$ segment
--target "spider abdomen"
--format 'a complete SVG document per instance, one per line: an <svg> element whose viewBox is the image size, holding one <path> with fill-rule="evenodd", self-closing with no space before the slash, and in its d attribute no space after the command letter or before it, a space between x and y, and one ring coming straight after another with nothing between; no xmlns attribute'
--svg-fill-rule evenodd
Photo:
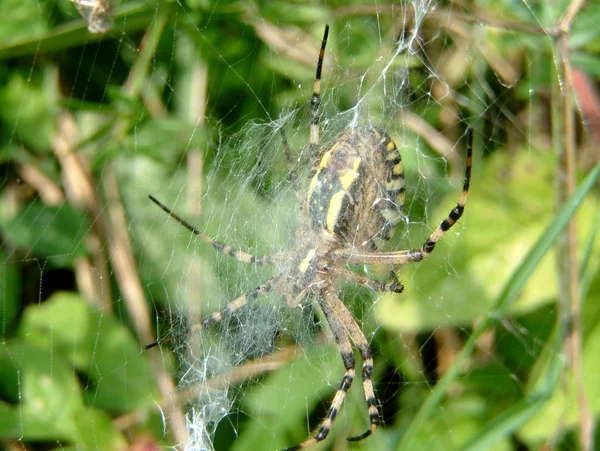
<svg viewBox="0 0 600 451"><path fill-rule="evenodd" d="M373 127L355 127L344 131L334 140L332 145L324 152L316 168L308 190L307 202L311 225L314 230L324 229L336 236L340 244L356 245L372 250L379 248L383 242L389 238L395 226L401 219L405 193L404 172L399 151L390 137L380 129Z"/></svg>

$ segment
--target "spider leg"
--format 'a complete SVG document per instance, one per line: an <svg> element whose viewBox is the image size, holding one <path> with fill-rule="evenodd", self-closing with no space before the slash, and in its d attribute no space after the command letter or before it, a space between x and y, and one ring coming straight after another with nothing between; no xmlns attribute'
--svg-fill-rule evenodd
<svg viewBox="0 0 600 451"><path fill-rule="evenodd" d="M329 32L329 25L327 24L325 28L318 60L317 65L312 97L310 102L311 112L311 117L309 147L312 155L315 156L319 143L319 132L320 112L321 96L320 98L321 80L322 69L325 51Z"/></svg>
<svg viewBox="0 0 600 451"><path fill-rule="evenodd" d="M218 251L224 254L232 257L243 263L251 263L259 265L267 265L272 264L273 260L272 256L262 256L258 257L245 252L215 240L203 233L179 216L166 206L159 201L153 196L149 194L148 198L157 205L171 217L178 222L203 241L213 246Z"/></svg>
<svg viewBox="0 0 600 451"><path fill-rule="evenodd" d="M297 295L293 297L288 295L285 296L286 302L289 308L293 309L299 306L302 302L303 300L307 299L308 289L303 289Z"/></svg>
<svg viewBox="0 0 600 451"><path fill-rule="evenodd" d="M282 451L294 451L306 448L325 439L328 435L334 423L338 412L355 377L355 361L351 343L343 323L329 299L332 297L336 297L330 288L324 290L324 296L319 299L319 304L323 312L339 348L346 371L344 375L341 383L332 401L326 416L318 428L315 436L312 436L300 444L287 448Z"/></svg>
<svg viewBox="0 0 600 451"><path fill-rule="evenodd" d="M362 375L363 389L368 409L370 426L368 430L358 436L348 437L347 441L359 441L371 435L381 423L381 419L377 405L377 399L375 395L372 379L373 363L372 351L364 334L351 313L337 295L330 293L327 298L333 307L345 328L350 338L358 350L363 360Z"/></svg>
<svg viewBox="0 0 600 451"><path fill-rule="evenodd" d="M425 242L421 249L424 258L428 256L434 249L436 244L458 220L462 216L465 207L469 189L471 175L472 159L473 137L473 129L469 128L467 131L467 153L465 175L462 193L460 198L455 208L451 210L449 214Z"/></svg>
<svg viewBox="0 0 600 451"><path fill-rule="evenodd" d="M258 297L271 292L277 280L273 277L265 283L260 285L253 290L231 301L222 309L212 313L202 319L199 323L192 325L191 331L195 332L203 328L212 326L220 322L227 317L246 306L250 302L254 300ZM145 346L145 349L149 349L171 340L170 336L166 338L161 340L158 340Z"/></svg>
<svg viewBox="0 0 600 451"><path fill-rule="evenodd" d="M382 282L361 274L355 272L345 268L338 268L336 271L340 278L351 282L355 284L361 285L376 291L401 293L404 288L403 284L398 280L393 271L390 271L386 282Z"/></svg>
<svg viewBox="0 0 600 451"><path fill-rule="evenodd" d="M317 64L313 92L310 103L311 113L309 148L312 158L316 157L319 141L320 106L321 102L320 92L322 69L329 30L329 25L326 24ZM280 130L282 142L284 149L284 154L289 165L292 163L290 147L284 130L282 127ZM296 171L293 166L289 174L289 178L292 183L294 189L298 191L299 187L298 179Z"/></svg>
<svg viewBox="0 0 600 451"><path fill-rule="evenodd" d="M418 262L429 256L434 249L437 243L460 218L463 214L467 199L470 184L472 161L473 135L473 131L470 127L467 131L467 154L463 189L459 201L437 228L425 241L420 249L405 250L394 252L371 252L357 251L350 249L341 249L335 252L336 255L342 257L348 263L366 263L399 264L404 264L412 262Z"/></svg>
<svg viewBox="0 0 600 451"><path fill-rule="evenodd" d="M340 249L335 251L335 255L340 257L348 264L377 264L400 265L413 262L419 262L424 258L420 249L416 249L388 252L357 251L352 249Z"/></svg>

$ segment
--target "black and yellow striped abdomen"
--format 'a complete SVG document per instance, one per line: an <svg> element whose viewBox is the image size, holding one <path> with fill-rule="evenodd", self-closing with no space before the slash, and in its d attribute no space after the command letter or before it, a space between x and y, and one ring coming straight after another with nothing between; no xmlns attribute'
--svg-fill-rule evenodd
<svg viewBox="0 0 600 451"><path fill-rule="evenodd" d="M379 248L384 240L388 239L402 216L405 192L404 172L400 154L395 144L386 133L376 127L358 127L346 130L336 137L333 143L323 154L317 166L309 187L307 199L308 210L313 230L325 229L336 236L341 245L347 244L373 250Z"/></svg>

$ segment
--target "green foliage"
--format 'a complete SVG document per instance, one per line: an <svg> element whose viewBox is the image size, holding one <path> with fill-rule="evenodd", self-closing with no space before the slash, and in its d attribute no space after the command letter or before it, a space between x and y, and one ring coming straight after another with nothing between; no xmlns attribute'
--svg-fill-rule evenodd
<svg viewBox="0 0 600 451"><path fill-rule="evenodd" d="M0 336L8 335L15 326L15 322L20 306L21 301L22 281L17 267L19 266L8 260L5 252L0 252L0 289L3 294L0 300L0 323L1 325Z"/></svg>
<svg viewBox="0 0 600 451"><path fill-rule="evenodd" d="M54 354L67 356L75 371L87 381L84 396L86 404L115 413L133 410L151 402L153 393L153 383L149 375L149 367L139 349L139 345L129 332L111 316L106 316L90 308L82 298L72 293L57 293L42 305L29 307L24 313L21 325L21 335L25 335L28 342L42 349L46 346L47 355Z"/></svg>
<svg viewBox="0 0 600 451"><path fill-rule="evenodd" d="M75 258L83 255L87 252L85 246L84 239L89 230L88 218L82 213L67 204L63 204L59 207L47 207L38 199L23 207L20 215L5 223L3 228L7 242L12 246L24 249L26 255L30 255L30 252L38 256L49 258L53 260L53 264L60 266L72 265Z"/></svg>
<svg viewBox="0 0 600 451"><path fill-rule="evenodd" d="M375 350L374 379L386 425L352 449L537 449L547 446L571 450L578 441L581 411L576 392L583 389L593 419L600 413L599 368L600 342L600 259L598 197L598 143L593 140L600 108L593 89L600 77L600 5L590 1L576 17L568 39L577 83L558 79L558 39L553 28L571 2L477 1L467 6L445 1L426 11L423 3L375 4L367 2L212 2L208 0L122 0L113 18L114 28L105 34L89 34L88 25L69 0L1 0L0 5L0 445L18 443L30 449L128 449L149 436L156 446L175 446L171 398L162 371L195 396L174 399L181 411L202 411L217 449L274 449L300 443L324 416L344 370L336 346L322 338L319 313L305 304L291 312L277 296L266 296L240 316L204 334L186 334L185 326L268 279L272 270L241 264L217 253L147 201L151 193L211 237L261 256L293 247L300 209L279 134L284 129L302 184L312 159L307 153L310 94L323 25L332 24L322 82L322 143L355 121L384 127L401 148L407 181L406 223L402 223L386 250L419 247L458 199L464 155L460 138L468 125L476 130L474 173L465 215L425 262L400 269L405 292L382 295L344 285L344 301L352 308ZM556 153L564 136L550 133L564 113L558 94L573 86L588 134L587 161L577 161L579 181L575 194L560 204L566 164ZM564 341L571 323L564 289L572 275L557 262L566 257L560 236L572 218L577 218L577 266L581 279L582 380L575 378ZM360 377L356 378L328 440L315 449L345 449L346 437L364 432L368 421ZM295 342L304 352L267 365L258 358ZM143 350L150 329L166 340L159 350ZM396 43L411 37L411 30L418 30L410 50L396 53ZM381 278L390 268L353 268ZM219 403L221 394L233 404Z"/></svg>
<svg viewBox="0 0 600 451"><path fill-rule="evenodd" d="M5 397L0 406L0 437L4 439L20 439L33 442L58 440L89 448L122 449L126 444L125 439L112 424L109 412L129 411L152 401L153 384L149 379L149 369L130 333L111 317L106 317L95 311L77 294L59 292L39 306L30 306L24 311L18 334L0 347L0 379ZM83 387L81 378L88 381Z"/></svg>

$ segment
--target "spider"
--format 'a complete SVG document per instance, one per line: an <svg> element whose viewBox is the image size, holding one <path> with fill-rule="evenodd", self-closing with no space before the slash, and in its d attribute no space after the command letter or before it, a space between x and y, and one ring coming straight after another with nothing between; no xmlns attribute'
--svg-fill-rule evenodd
<svg viewBox="0 0 600 451"><path fill-rule="evenodd" d="M260 265L273 265L281 271L253 290L233 300L223 309L207 316L196 327L203 328L219 322L266 293L273 292L283 297L292 309L308 298L318 304L338 346L345 369L345 373L326 414L315 433L302 442L285 450L289 451L302 449L326 439L355 377L354 347L363 361L361 374L363 389L368 409L369 428L361 434L348 438L349 441L359 441L371 435L382 422L372 381L373 357L368 341L351 313L339 297L335 287L337 281L346 280L380 291L402 292L404 288L392 270L384 283L348 269L348 264L370 264L377 263L395 266L421 261L432 253L437 243L463 214L470 183L473 131L468 129L466 168L463 189L458 203L419 249L384 252L377 251L391 235L400 219L405 198L404 172L400 154L393 140L381 129L371 126L359 126L347 129L339 134L330 146L320 148L319 137L321 73L329 29L326 24L317 63L313 92L310 104L311 115L309 149L314 159L300 227L296 233L296 248L270 256L257 257L212 239L188 223L151 195L151 200L194 234L217 250L242 262ZM289 154L287 141L282 133L285 152ZM151 348L159 343L155 342L146 347Z"/></svg>

